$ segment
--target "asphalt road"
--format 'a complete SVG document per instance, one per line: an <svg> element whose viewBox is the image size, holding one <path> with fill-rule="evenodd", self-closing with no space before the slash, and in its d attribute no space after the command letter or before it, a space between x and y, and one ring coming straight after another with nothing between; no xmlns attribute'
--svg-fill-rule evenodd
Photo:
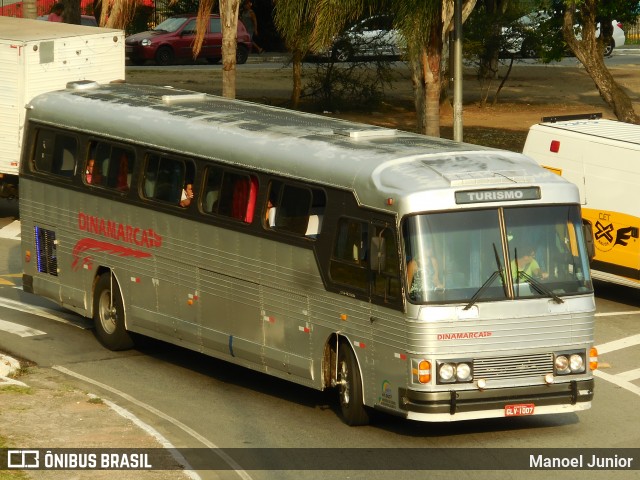
<svg viewBox="0 0 640 480"><path fill-rule="evenodd" d="M513 448L531 449L550 448L612 448L617 450L640 447L640 329L640 298L634 289L598 284L596 341L600 348L600 370L596 379L596 394L592 409L578 414L490 420L445 424L424 424L378 414L371 426L352 428L340 421L336 396L295 385L159 342L148 340L135 349L124 352L109 352L97 342L86 320L62 310L49 302L21 291L19 238L10 229L18 212L11 212L11 204L3 205L0 236L0 350L34 361L42 368L51 368L68 376L69 381L84 390L91 391L129 411L161 433L175 445L193 448L308 448L300 451L318 461L313 452L320 448L332 447L334 454L350 447L420 449L444 448L464 466L464 456L478 447L495 449L486 459L488 469ZM326 458L326 471L285 471L232 469L201 478L283 479L348 478L362 479L411 478L447 479L548 478L551 472L537 471L406 471L347 471L333 469L331 458ZM636 471L587 472L591 478L638 479ZM572 479L579 473L574 471L555 471L553 477ZM382 464L398 458L378 458Z"/></svg>

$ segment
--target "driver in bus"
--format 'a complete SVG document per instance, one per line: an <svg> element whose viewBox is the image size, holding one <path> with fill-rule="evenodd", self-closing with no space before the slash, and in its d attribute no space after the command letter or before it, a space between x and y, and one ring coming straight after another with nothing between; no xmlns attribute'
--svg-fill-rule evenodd
<svg viewBox="0 0 640 480"><path fill-rule="evenodd" d="M535 258L536 253L535 248L531 245L525 244L520 247L522 248L517 248L514 253L517 254L517 258L514 258L511 262L512 277L516 279L519 273L523 273L529 277L543 279L548 277L547 273L542 271L538 263Z"/></svg>
<svg viewBox="0 0 640 480"><path fill-rule="evenodd" d="M443 287L440 277L439 263L433 251L432 247L428 244L425 251L424 258L419 259L415 256L407 260L407 284L410 291L418 291L422 292L424 287L422 284L423 280L427 282L427 288L442 289ZM426 280L422 278L423 274L416 275L419 270L426 272Z"/></svg>

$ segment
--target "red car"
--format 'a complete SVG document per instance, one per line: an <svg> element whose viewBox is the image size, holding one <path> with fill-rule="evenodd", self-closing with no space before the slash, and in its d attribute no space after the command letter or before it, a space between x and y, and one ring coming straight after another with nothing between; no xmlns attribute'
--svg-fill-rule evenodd
<svg viewBox="0 0 640 480"><path fill-rule="evenodd" d="M196 14L184 14L168 18L152 30L131 35L125 38L126 55L135 65L142 65L148 60L154 60L159 65L167 65L181 61L193 60L193 46L196 30ZM204 39L198 58L204 58L213 63L218 62L222 57L222 37L220 15L210 15L209 27ZM246 63L252 44L251 39L242 22L238 22L236 60L238 64Z"/></svg>

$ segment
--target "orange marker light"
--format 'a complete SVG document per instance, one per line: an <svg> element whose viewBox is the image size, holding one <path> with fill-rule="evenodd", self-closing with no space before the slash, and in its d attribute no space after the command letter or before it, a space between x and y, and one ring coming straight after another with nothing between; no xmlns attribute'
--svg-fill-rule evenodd
<svg viewBox="0 0 640 480"><path fill-rule="evenodd" d="M598 367L598 353L596 348L592 347L589 352L589 366L592 371L597 369Z"/></svg>
<svg viewBox="0 0 640 480"><path fill-rule="evenodd" d="M425 384L431 381L431 363L425 360L423 360L419 363L418 370L418 376L419 382Z"/></svg>

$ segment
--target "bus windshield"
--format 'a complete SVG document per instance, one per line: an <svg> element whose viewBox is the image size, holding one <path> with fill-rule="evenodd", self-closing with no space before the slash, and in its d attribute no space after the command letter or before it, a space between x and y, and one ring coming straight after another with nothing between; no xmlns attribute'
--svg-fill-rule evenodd
<svg viewBox="0 0 640 480"><path fill-rule="evenodd" d="M408 297L411 303L441 303L466 302L470 305L476 302L523 298L548 297L562 303L561 296L590 293L592 288L579 208L575 206L555 206L501 208L415 215L407 218L403 225Z"/></svg>

